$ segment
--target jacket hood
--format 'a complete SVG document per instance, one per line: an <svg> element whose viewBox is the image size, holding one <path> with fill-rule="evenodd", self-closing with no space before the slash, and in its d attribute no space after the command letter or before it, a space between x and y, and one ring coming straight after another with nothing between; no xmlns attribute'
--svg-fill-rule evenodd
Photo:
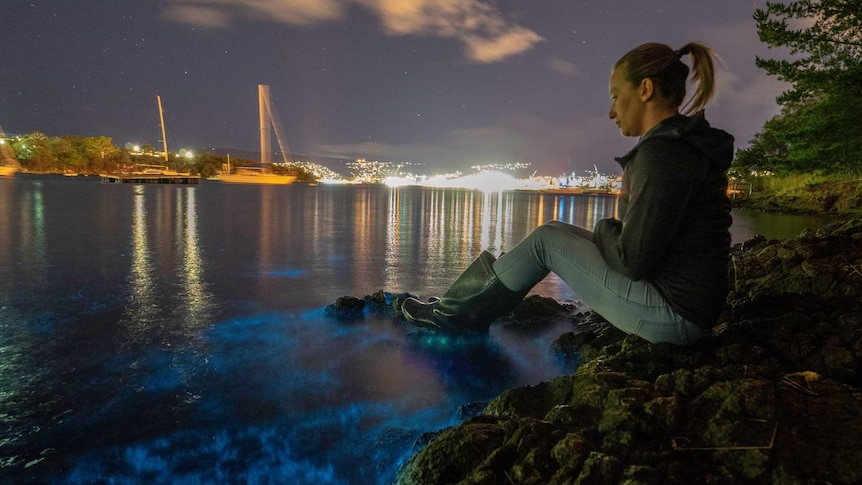
<svg viewBox="0 0 862 485"><path fill-rule="evenodd" d="M636 146L625 155L616 159L623 167L635 156L640 145L649 139L657 138L682 140L698 149L710 160L714 168L723 171L728 169L733 158L734 142L734 137L725 131L711 127L701 111L693 116L675 115L660 122L642 137Z"/></svg>

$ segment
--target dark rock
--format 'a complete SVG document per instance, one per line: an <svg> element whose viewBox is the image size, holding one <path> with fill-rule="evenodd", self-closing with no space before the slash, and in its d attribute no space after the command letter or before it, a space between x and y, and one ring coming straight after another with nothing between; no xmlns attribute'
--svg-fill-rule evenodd
<svg viewBox="0 0 862 485"><path fill-rule="evenodd" d="M347 322L363 319L366 314L378 315L395 319L402 319L401 306L403 301L414 296L408 293L391 294L381 289L373 294L362 297L344 296L337 299L335 303L328 305L324 308L324 313L327 317Z"/></svg>
<svg viewBox="0 0 862 485"><path fill-rule="evenodd" d="M365 313L397 319L402 317L401 310L401 305L403 301L414 296L408 293L402 293L394 294L386 292L381 289L371 295L363 296Z"/></svg>
<svg viewBox="0 0 862 485"><path fill-rule="evenodd" d="M816 374L803 372L787 375L780 379L776 391L776 426L778 427L772 452L774 464L773 475L779 483L812 483L815 479L819 483L862 483L862 447L859 440L862 435L862 393L859 388L827 379Z"/></svg>
<svg viewBox="0 0 862 485"><path fill-rule="evenodd" d="M530 295L521 302L511 313L512 322L508 323L507 327L522 331L540 331L559 321L563 320L571 316L575 309L570 305L563 305L553 299L536 295Z"/></svg>
<svg viewBox="0 0 862 485"><path fill-rule="evenodd" d="M459 407L458 411L458 415L459 419L464 420L482 414L488 402L484 401L478 401L474 402L467 403Z"/></svg>
<svg viewBox="0 0 862 485"><path fill-rule="evenodd" d="M387 294L381 289L371 295L364 296L365 308L368 313L379 315L392 316L391 295Z"/></svg>
<svg viewBox="0 0 862 485"><path fill-rule="evenodd" d="M756 238L733 248L730 268L731 288L726 309L710 336L687 348L650 344L634 336L626 336L592 312L578 316L574 330L556 340L553 351L579 362L576 372L540 384L506 390L485 407L484 414L436 434L401 470L397 483L543 483L714 484L821 483L844 484L862 483L862 216L779 241ZM563 314L543 311L554 306L538 299L514 315L530 328Z"/></svg>
<svg viewBox="0 0 862 485"><path fill-rule="evenodd" d="M348 296L337 298L336 303L326 306L324 312L327 317L343 321L353 321L363 319L365 314L365 299Z"/></svg>
<svg viewBox="0 0 862 485"><path fill-rule="evenodd" d="M599 452L592 452L585 462L575 483L586 485L601 485L611 483L616 483L622 471L623 464L618 458Z"/></svg>
<svg viewBox="0 0 862 485"><path fill-rule="evenodd" d="M491 454L503 444L505 436L503 429L497 424L480 422L475 423L469 421L456 428L450 428L441 432L420 451L409 460L398 477L396 483L401 484L436 484L457 483L464 479L467 473L483 464Z"/></svg>

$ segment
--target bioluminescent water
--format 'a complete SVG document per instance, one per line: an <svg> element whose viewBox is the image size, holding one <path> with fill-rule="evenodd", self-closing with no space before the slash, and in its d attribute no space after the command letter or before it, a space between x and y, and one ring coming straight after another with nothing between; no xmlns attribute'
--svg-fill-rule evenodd
<svg viewBox="0 0 862 485"><path fill-rule="evenodd" d="M12 445L27 462L22 465L36 476L49 476L71 482L88 482L101 480L175 482L387 483L422 433L456 423L465 417L463 405L489 399L509 386L544 379L564 369L547 352L546 342L505 335L477 340L452 339L416 331L390 319L372 318L346 324L327 320L319 310L305 313L261 313L217 322L177 344L179 334L167 330L145 335L92 362L85 376L67 379L63 396L40 396L43 407L64 408L47 429L22 430L19 439L55 441L40 449Z"/></svg>
<svg viewBox="0 0 862 485"><path fill-rule="evenodd" d="M509 192L497 194L460 190L373 187L233 186L205 182L198 186L100 184L97 179L21 175L0 181L0 482L105 483L224 483L367 484L391 482L400 466L432 432L463 421L506 388L540 382L573 369L550 352L551 342L571 325L560 321L539 332L522 333L497 324L487 338L467 339L433 335L395 319L372 315L353 322L328 319L323 308L343 295L363 296L381 290L429 296L442 293L482 248L504 252L541 223L555 218L586 227L615 213L615 198ZM576 303L578 297L553 275L536 287L534 293Z"/></svg>

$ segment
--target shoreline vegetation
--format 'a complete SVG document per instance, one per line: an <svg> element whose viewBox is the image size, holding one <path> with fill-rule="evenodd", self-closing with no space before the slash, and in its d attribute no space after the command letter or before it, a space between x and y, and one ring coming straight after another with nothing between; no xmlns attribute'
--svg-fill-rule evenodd
<svg viewBox="0 0 862 485"><path fill-rule="evenodd" d="M860 214L786 240L768 240L759 236L733 248L730 267L731 289L723 314L711 335L689 347L650 343L615 329L594 312L580 313L551 299L532 295L501 323L528 331L568 318L573 328L556 340L552 350L561 358L577 362L576 371L539 384L509 389L487 403L464 403L466 419L461 424L422 435L395 480L399 484L606 484L718 484L815 483L852 484L862 481L862 219ZM383 312L398 319L398 305L406 295L396 295L388 305L382 292L363 298L345 297L326 308L328 316L351 321L370 311Z"/></svg>
<svg viewBox="0 0 862 485"><path fill-rule="evenodd" d="M846 216L862 214L862 175L825 175L818 173L804 173L782 176L759 177L748 179L751 191L741 193L732 200L734 207L744 208L772 212L777 212L821 214L825 213Z"/></svg>

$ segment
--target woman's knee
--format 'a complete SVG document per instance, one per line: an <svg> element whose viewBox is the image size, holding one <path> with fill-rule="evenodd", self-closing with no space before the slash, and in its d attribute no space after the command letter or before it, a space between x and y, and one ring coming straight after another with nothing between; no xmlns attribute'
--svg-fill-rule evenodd
<svg viewBox="0 0 862 485"><path fill-rule="evenodd" d="M541 239L547 237L547 236L560 230L553 224L554 220L550 222L547 222L535 228L528 236L528 238Z"/></svg>
<svg viewBox="0 0 862 485"><path fill-rule="evenodd" d="M570 224L554 220L544 224L550 226L556 229L564 232L571 235L578 236L584 239L592 241L593 237L592 232L586 229Z"/></svg>

